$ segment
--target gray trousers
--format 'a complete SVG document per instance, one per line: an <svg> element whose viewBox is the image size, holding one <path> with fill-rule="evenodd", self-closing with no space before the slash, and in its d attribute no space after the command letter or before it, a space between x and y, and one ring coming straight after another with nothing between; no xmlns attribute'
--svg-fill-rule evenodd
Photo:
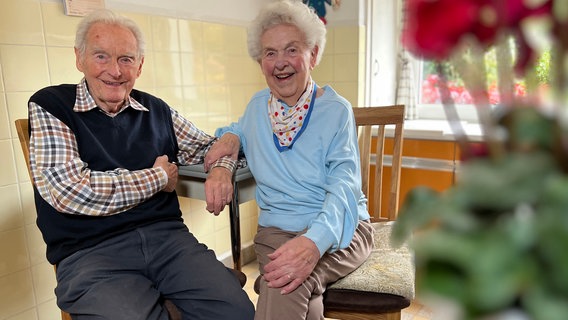
<svg viewBox="0 0 568 320"><path fill-rule="evenodd" d="M294 291L285 295L280 293L281 288L269 288L266 281L260 280L260 289L255 316L255 320L323 320L323 294L327 285L350 273L362 264L371 252L373 244L373 227L370 222L360 221L349 247L332 253L327 253L322 256L310 276ZM267 256L289 240L302 234L304 232L290 232L272 227L259 227L254 240L256 253L259 264L260 275L264 273L264 266L271 261Z"/></svg>
<svg viewBox="0 0 568 320"><path fill-rule="evenodd" d="M57 284L56 293L59 307L72 314L73 319L160 320L167 320L168 316L162 304L164 298L173 302L182 314L183 319L200 320L253 320L254 306L236 278L216 257L214 253L196 239L181 221L163 221L144 226L108 239L93 247L79 251L61 261L57 268Z"/></svg>

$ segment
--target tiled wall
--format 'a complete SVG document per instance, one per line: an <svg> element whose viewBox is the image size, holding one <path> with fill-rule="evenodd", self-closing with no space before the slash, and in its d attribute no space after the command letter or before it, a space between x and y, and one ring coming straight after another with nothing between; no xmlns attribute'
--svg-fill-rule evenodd
<svg viewBox="0 0 568 320"><path fill-rule="evenodd" d="M3 0L0 4L0 155L0 290L0 319L20 320L35 319L61 319L55 304L53 290L55 283L53 268L45 259L45 246L36 225L32 190L13 123L15 119L27 117L26 101L32 93L45 86L62 83L77 83L83 76L76 70L73 50L74 30L80 18L64 16L61 3L26 0L11 1ZM136 87L161 97L204 130L211 133L217 127L238 119L251 95L265 85L258 66L246 55L246 35L244 27L132 13L121 12L139 23L147 38L147 52L142 74ZM322 63L314 72L314 78L320 84L330 84L355 105L362 101L363 47L364 31L358 25L329 28L328 43ZM205 203L199 200L181 199L185 221L197 237L221 256L230 252L229 227L227 211L216 218L205 211ZM241 205L242 245L250 245L256 226L257 209L255 201Z"/></svg>

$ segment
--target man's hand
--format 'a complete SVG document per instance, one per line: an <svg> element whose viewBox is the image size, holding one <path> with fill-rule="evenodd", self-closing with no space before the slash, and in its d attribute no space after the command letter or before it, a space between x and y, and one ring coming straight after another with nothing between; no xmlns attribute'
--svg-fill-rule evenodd
<svg viewBox="0 0 568 320"><path fill-rule="evenodd" d="M156 158L153 168L160 167L164 169L168 177L168 181L166 185L163 190L167 192L173 192L177 184L178 178L178 166L168 161L168 158L165 154Z"/></svg>
<svg viewBox="0 0 568 320"><path fill-rule="evenodd" d="M212 165L219 159L223 157L229 156L232 160L237 160L240 146L240 141L237 135L229 133L225 133L219 140L214 143L207 153L204 160L204 166L206 173L210 170Z"/></svg>
<svg viewBox="0 0 568 320"><path fill-rule="evenodd" d="M230 203L232 201L233 193L232 172L224 167L215 167L209 171L205 184L206 203L207 203L206 209L211 213L217 215L224 209L225 205Z"/></svg>
<svg viewBox="0 0 568 320"><path fill-rule="evenodd" d="M278 249L268 256L272 261L265 265L263 278L268 282L268 286L272 288L282 288L280 293L285 294L293 291L305 281L312 272L320 258L319 251L317 247L313 241L304 236L300 236L286 242Z"/></svg>

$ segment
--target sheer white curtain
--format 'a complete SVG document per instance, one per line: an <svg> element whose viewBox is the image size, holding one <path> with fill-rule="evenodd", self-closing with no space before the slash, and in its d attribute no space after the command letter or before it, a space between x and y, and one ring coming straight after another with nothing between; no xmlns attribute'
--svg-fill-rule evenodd
<svg viewBox="0 0 568 320"><path fill-rule="evenodd" d="M398 57L397 72L397 76L396 97L395 104L404 104L406 107L406 114L405 112L406 119L416 119L417 117L416 103L417 97L415 87L416 82L414 78L415 74L410 55L401 44L398 49L397 59ZM398 0L398 6L401 18L397 29L398 38L400 39L403 31L406 16L405 9L405 4L406 0Z"/></svg>

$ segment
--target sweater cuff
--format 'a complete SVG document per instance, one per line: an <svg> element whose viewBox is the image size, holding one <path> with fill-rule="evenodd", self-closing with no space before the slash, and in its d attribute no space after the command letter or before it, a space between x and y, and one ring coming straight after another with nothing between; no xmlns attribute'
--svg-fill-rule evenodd
<svg viewBox="0 0 568 320"><path fill-rule="evenodd" d="M323 225L315 224L308 229L308 231L302 235L313 241L316 245L320 253L320 257L328 251L333 248L334 239L333 234L330 230L326 229Z"/></svg>

